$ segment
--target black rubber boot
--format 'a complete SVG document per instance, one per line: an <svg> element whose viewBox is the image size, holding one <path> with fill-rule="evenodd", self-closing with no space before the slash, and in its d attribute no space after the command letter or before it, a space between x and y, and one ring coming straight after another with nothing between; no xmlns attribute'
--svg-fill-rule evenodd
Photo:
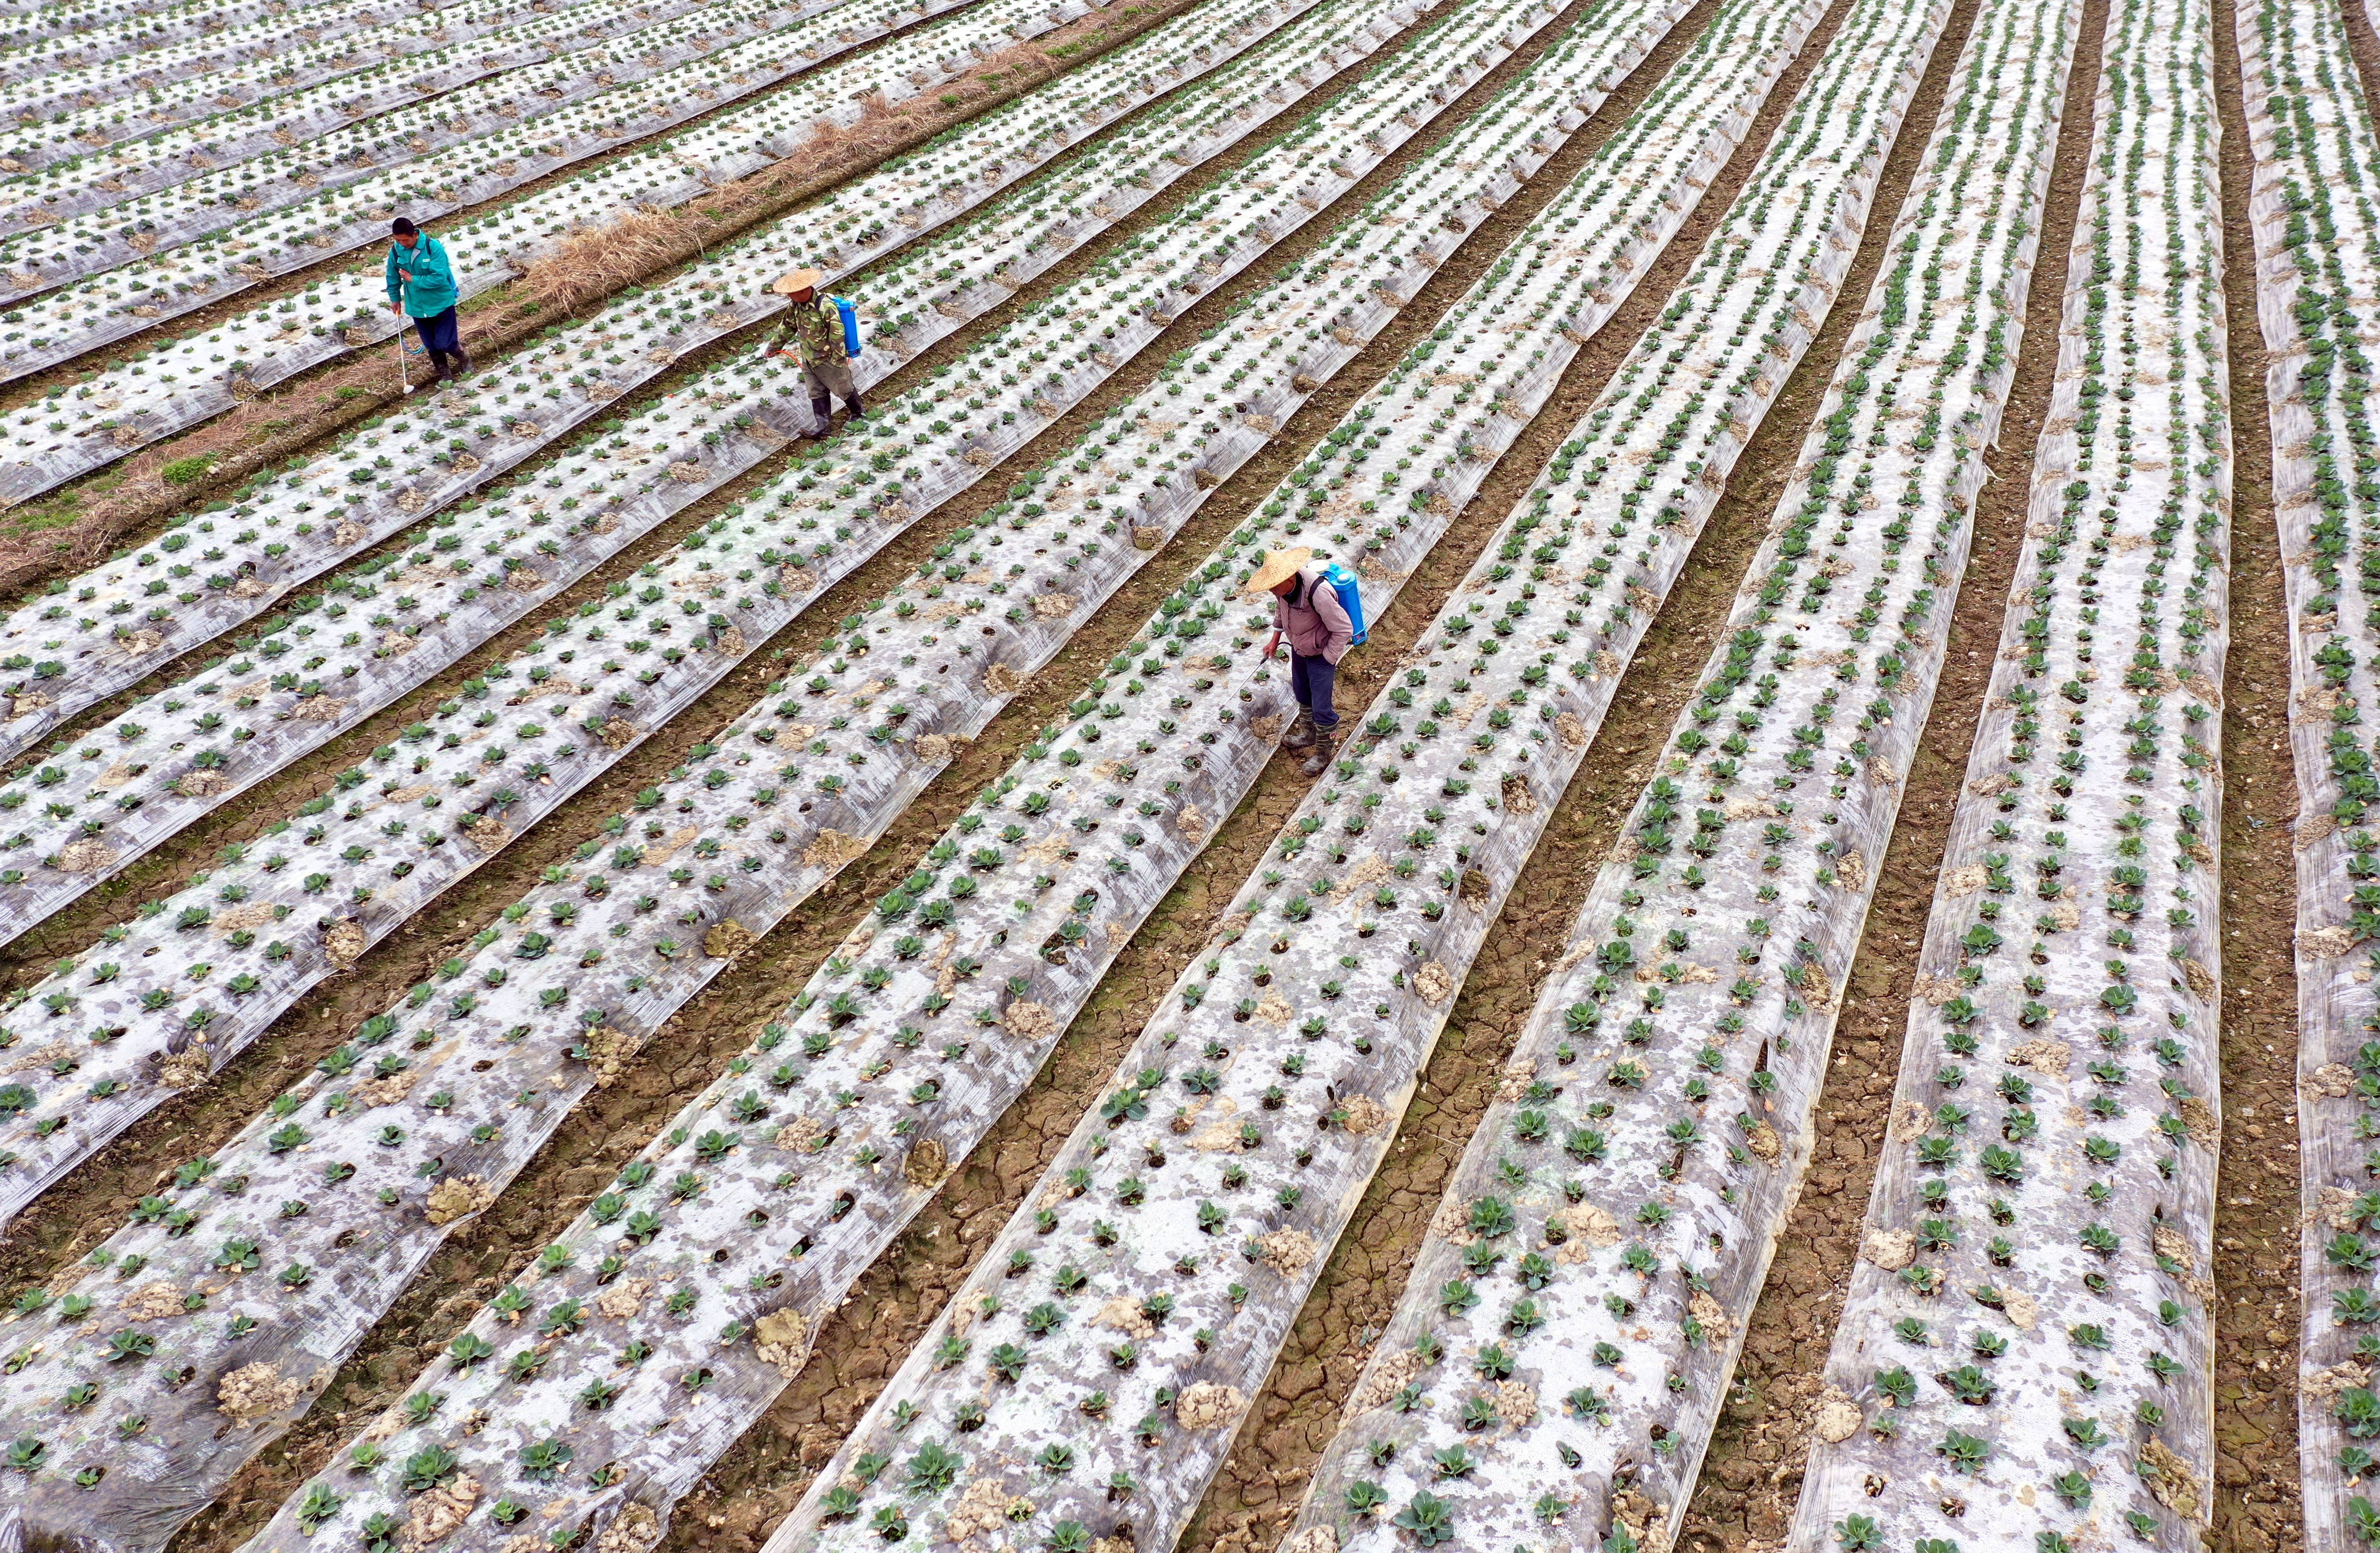
<svg viewBox="0 0 2380 1553"><path fill-rule="evenodd" d="M1330 770L1337 741L1338 728L1335 724L1330 729L1317 728L1314 740L1300 769L1301 774L1309 778L1318 777Z"/></svg>
<svg viewBox="0 0 2380 1553"><path fill-rule="evenodd" d="M450 381L458 381L472 369L473 364L466 353L458 347L452 355L452 365Z"/></svg>
<svg viewBox="0 0 2380 1553"><path fill-rule="evenodd" d="M436 382L442 384L454 381L455 374L445 353L434 350L428 352L434 370Z"/></svg>
<svg viewBox="0 0 2380 1553"><path fill-rule="evenodd" d="M826 395L820 395L810 400L814 419L812 429L806 434L813 440L821 439L832 431L830 413L830 400Z"/></svg>
<svg viewBox="0 0 2380 1553"><path fill-rule="evenodd" d="M847 397L844 402L848 414L848 419L852 421L860 421L866 419L866 412L860 396L856 394Z"/></svg>
<svg viewBox="0 0 2380 1553"><path fill-rule="evenodd" d="M1310 747L1315 742L1315 733L1311 720L1310 709L1301 706L1281 742L1283 747L1292 750L1301 750Z"/></svg>

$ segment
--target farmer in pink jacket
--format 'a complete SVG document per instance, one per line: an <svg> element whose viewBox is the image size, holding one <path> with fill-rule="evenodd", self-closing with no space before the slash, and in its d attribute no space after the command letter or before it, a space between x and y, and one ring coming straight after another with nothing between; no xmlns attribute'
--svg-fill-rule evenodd
<svg viewBox="0 0 2380 1553"><path fill-rule="evenodd" d="M1274 630L1263 654L1269 661L1285 637L1290 647L1292 689L1300 712L1282 742L1286 748L1309 751L1301 773L1312 778L1328 770L1335 746L1340 720L1332 702L1337 665L1354 642L1354 626L1335 588L1324 578L1325 566L1314 564L1310 548L1269 552L1244 589L1250 596L1266 593L1275 596Z"/></svg>

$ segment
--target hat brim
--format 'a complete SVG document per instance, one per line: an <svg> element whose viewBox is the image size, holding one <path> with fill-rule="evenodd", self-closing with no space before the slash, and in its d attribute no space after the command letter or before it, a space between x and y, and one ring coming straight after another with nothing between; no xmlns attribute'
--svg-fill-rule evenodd
<svg viewBox="0 0 2380 1553"><path fill-rule="evenodd" d="M771 285L771 289L777 294L789 296L801 290L814 288L824 279L820 271L805 269L789 273L779 277Z"/></svg>

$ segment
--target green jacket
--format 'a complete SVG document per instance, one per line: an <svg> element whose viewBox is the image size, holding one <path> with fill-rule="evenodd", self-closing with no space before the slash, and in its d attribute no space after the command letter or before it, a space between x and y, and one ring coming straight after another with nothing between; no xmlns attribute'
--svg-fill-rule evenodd
<svg viewBox="0 0 2380 1553"><path fill-rule="evenodd" d="M418 319L432 318L456 305L458 295L448 257L440 241L426 233L418 233L413 248L406 249L391 241L383 271L387 292L392 303L402 303L407 316Z"/></svg>
<svg viewBox="0 0 2380 1553"><path fill-rule="evenodd" d="M783 321L769 344L771 354L796 346L803 359L811 362L832 362L846 358L844 332L835 297L820 290L808 303L790 304Z"/></svg>

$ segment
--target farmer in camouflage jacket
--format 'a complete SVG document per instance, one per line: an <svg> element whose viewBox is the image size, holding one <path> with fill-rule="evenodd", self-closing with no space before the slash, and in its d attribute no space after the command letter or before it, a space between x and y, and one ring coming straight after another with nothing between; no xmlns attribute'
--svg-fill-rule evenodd
<svg viewBox="0 0 2380 1553"><path fill-rule="evenodd" d="M796 358L802 365L816 422L809 435L823 437L830 429L830 394L842 399L852 420L865 419L864 407L853 379L851 363L860 353L847 343L837 298L817 289L824 275L815 269L801 269L782 275L771 288L790 300L786 320L768 346L768 353Z"/></svg>

